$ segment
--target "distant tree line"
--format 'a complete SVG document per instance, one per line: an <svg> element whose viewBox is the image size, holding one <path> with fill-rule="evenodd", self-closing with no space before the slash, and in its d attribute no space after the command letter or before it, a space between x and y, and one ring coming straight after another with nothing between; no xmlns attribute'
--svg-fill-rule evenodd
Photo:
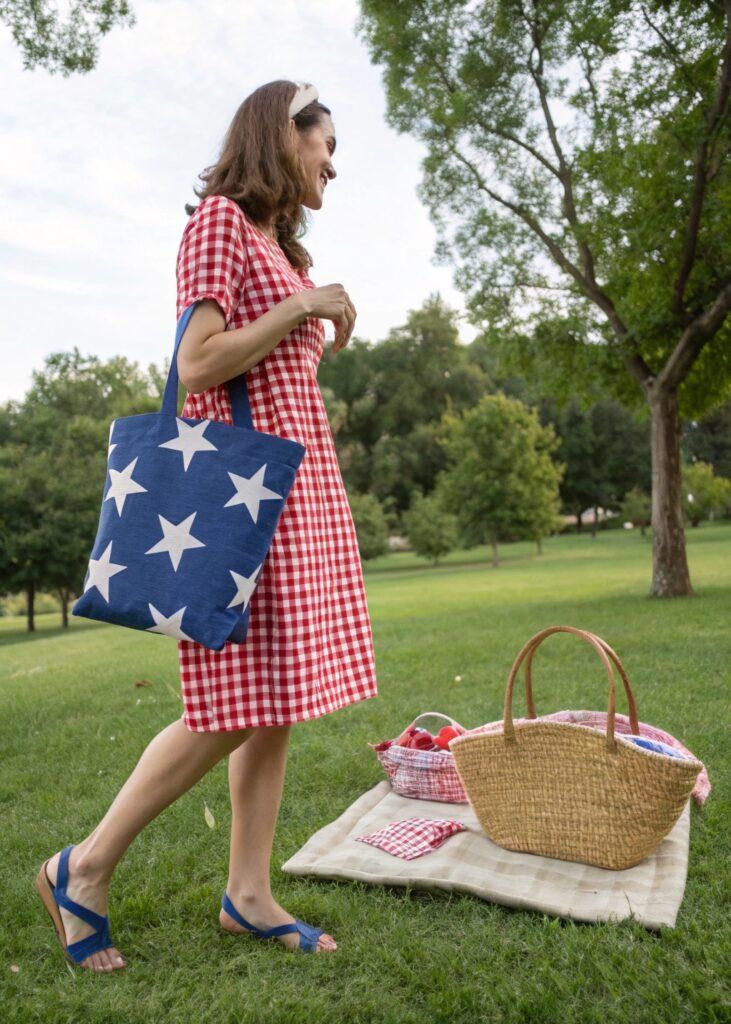
<svg viewBox="0 0 731 1024"><path fill-rule="evenodd" d="M319 377L364 561L388 551L388 538L395 533L407 537L413 550L434 562L456 547L490 544L497 565L499 543L528 538L540 548L542 539L565 528L564 517L592 508L612 509L644 529L649 523L650 472L648 422L598 393L593 401L571 395L564 402L540 393L540 384L503 373L492 345L482 337L467 345L459 343L455 313L434 295L377 345L355 338L345 350L320 362ZM114 418L159 410L167 371L150 364L146 372L121 356L105 362L74 350L49 355L23 400L0 404L0 595L24 595L29 628L33 628L35 593L56 593L66 625L69 602L80 593L94 541L105 480L109 425ZM686 520L693 525L710 514L722 514L729 504L725 478L731 475L731 403L725 403L700 420L684 424L683 445L690 482L684 501Z"/></svg>

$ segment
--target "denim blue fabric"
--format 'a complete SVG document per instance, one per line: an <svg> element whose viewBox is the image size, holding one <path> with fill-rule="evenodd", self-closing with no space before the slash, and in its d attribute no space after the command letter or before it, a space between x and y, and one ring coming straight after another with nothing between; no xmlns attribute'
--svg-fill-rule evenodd
<svg viewBox="0 0 731 1024"><path fill-rule="evenodd" d="M662 753L675 758L685 759L682 753L664 742L657 740L652 740L641 735L631 734L625 734L621 738L630 740L642 748L659 753Z"/></svg>
<svg viewBox="0 0 731 1024"><path fill-rule="evenodd" d="M197 301L185 310L178 321L174 351L159 413L143 414L115 419L110 426L108 461L97 534L84 583L84 591L71 609L74 615L193 641L218 652L227 642L244 643L250 616L249 604L280 517L306 449L300 442L253 429L244 373L229 381L233 425L210 419L194 419L177 416L177 351Z"/></svg>

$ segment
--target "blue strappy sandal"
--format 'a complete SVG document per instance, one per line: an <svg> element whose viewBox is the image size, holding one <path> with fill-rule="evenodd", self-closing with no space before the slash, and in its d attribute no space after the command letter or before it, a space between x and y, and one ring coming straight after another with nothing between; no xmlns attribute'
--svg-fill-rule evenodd
<svg viewBox="0 0 731 1024"><path fill-rule="evenodd" d="M315 927L297 919L293 922L287 923L264 930L258 928L244 919L234 906L224 890L221 903L222 908L236 921L242 926L253 932L257 938L271 938L293 932L299 932L300 938L299 948L308 952L314 952L317 947L319 935L324 934L324 929Z"/></svg>
<svg viewBox="0 0 731 1024"><path fill-rule="evenodd" d="M77 903L68 896L66 891L68 883L68 862L73 843L62 850L59 859L56 886L52 884L47 873L48 860L43 863L36 879L35 884L42 901L52 920L64 952L73 963L80 964L90 955L114 945L109 932L109 919ZM96 930L92 934L68 945L59 907L63 907L93 926Z"/></svg>

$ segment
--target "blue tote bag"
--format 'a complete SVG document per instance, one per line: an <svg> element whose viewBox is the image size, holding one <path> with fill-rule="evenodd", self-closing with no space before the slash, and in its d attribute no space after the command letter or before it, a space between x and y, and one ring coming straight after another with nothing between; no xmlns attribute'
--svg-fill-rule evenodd
<svg viewBox="0 0 731 1024"><path fill-rule="evenodd" d="M294 440L254 430L244 373L228 381L233 425L207 419L194 419L177 416L178 375L176 354L196 302L187 308L178 321L175 345L160 412L115 419L110 426L108 460L98 528L82 593L71 609L74 615L196 642L212 650L221 650L226 642L244 643L250 616L249 604L282 511L307 448Z"/></svg>

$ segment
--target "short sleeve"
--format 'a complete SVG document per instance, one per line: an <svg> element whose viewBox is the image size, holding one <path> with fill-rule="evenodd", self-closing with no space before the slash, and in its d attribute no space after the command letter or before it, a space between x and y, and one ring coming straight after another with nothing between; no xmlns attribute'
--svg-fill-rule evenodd
<svg viewBox="0 0 731 1024"><path fill-rule="evenodd" d="M207 298L215 300L221 309L228 326L238 307L247 272L248 251L246 241L246 219L237 203L225 196L207 196L192 215L185 227L179 249L177 263L177 319L195 301Z"/></svg>

